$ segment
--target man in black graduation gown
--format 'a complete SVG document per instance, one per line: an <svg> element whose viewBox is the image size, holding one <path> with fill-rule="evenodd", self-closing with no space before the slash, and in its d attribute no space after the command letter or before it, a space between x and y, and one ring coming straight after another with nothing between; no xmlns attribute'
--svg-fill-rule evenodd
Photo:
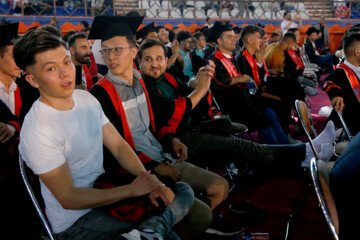
<svg viewBox="0 0 360 240"><path fill-rule="evenodd" d="M331 101L331 105L333 106L335 111L341 111L345 121L352 135L356 135L360 130L360 85L359 81L360 77L360 68L359 70L360 60L359 54L360 48L360 33L351 33L343 36L343 47L345 55L345 61L339 65L337 69L322 83L322 88L328 95ZM337 125L340 126L338 118L333 112L329 119L334 120Z"/></svg>

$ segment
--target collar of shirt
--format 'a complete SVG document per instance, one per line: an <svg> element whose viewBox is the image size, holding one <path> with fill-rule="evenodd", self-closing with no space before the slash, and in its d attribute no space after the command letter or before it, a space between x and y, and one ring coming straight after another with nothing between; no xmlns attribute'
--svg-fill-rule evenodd
<svg viewBox="0 0 360 240"><path fill-rule="evenodd" d="M188 56L189 54L189 52L184 52L183 50L179 48L179 51L181 55L183 58Z"/></svg>
<svg viewBox="0 0 360 240"><path fill-rule="evenodd" d="M232 58L232 56L227 54L223 53L224 56L230 59Z"/></svg>
<svg viewBox="0 0 360 240"><path fill-rule="evenodd" d="M360 79L360 68L358 65L357 67L352 64L346 60L345 60L344 64L345 64L353 70L359 79Z"/></svg>
<svg viewBox="0 0 360 240"><path fill-rule="evenodd" d="M9 89L9 93L12 92L14 92L17 88L17 83L16 85L15 81L12 81L10 84ZM4 84L0 81L0 89L4 89L5 93L6 92L6 88Z"/></svg>
<svg viewBox="0 0 360 240"><path fill-rule="evenodd" d="M113 74L112 74L110 70L109 70L106 76L106 78L120 85L130 87L136 86L134 85L141 79L136 75L138 74L134 74L133 77L133 86L130 86L127 81L126 81L120 77ZM134 71L135 73L135 70Z"/></svg>

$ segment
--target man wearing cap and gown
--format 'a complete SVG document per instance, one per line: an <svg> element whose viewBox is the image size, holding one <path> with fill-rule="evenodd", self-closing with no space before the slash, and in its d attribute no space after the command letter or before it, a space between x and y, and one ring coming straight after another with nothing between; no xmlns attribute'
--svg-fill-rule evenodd
<svg viewBox="0 0 360 240"><path fill-rule="evenodd" d="M37 238L41 228L41 224L29 198L19 173L18 152L18 143L17 139L20 131L20 125L19 118L22 102L21 92L14 80L20 77L21 71L14 61L12 50L16 39L18 35L18 29L19 22L0 26L0 187L2 191L2 196L0 200L1 212L5 220L2 226L2 236L10 236L18 238ZM23 227L23 231L18 231L19 224ZM21 212L21 217L16 213ZM33 222L31 226L27 223Z"/></svg>
<svg viewBox="0 0 360 240"><path fill-rule="evenodd" d="M182 161L187 158L187 148L177 139L170 135L163 138L159 142L154 136L156 131L152 111L141 75L133 69L132 60L138 52L135 46L134 34L143 17L130 19L119 17L112 17L98 16L94 20L89 39L102 39L102 53L109 70L105 77L96 84L90 91L99 101L106 115L119 132L134 150L142 161L145 167L160 175L170 176L175 180L180 180L180 175L177 169L165 164L168 161L175 160ZM176 232L181 235L190 234L196 235L204 231L211 222L212 216L210 208L200 201L196 199L194 205L190 211L185 220L179 223L176 227L188 223L186 226L192 230L188 233L179 231ZM118 171L112 167L106 168L112 165L115 160L104 149L105 169L111 172ZM163 146L168 151L173 153L173 155L167 154L162 151ZM105 30L101 27L105 25L109 26ZM132 24L126 25L130 20Z"/></svg>
<svg viewBox="0 0 360 240"><path fill-rule="evenodd" d="M157 39L157 34L155 28L154 22L153 22L149 24L137 31L135 35L138 46L140 44L147 39ZM134 62L134 66L136 66L136 69L140 69L139 68L137 57L135 57Z"/></svg>
<svg viewBox="0 0 360 240"><path fill-rule="evenodd" d="M0 152L3 157L0 163L2 167L0 171L6 169L2 168L5 166L9 167L10 165L17 166L17 161L11 165L10 159L13 158L12 162L17 158L12 156L16 155L17 147L16 138L20 131L20 125L19 118L22 101L19 88L15 82L15 79L21 77L21 70L15 63L13 58L12 51L18 32L18 27L19 23L5 25L0 27L0 101L2 105L0 115Z"/></svg>

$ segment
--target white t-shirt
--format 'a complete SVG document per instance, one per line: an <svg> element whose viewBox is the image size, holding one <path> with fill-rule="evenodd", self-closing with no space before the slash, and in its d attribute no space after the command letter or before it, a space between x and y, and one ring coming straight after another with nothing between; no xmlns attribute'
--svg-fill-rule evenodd
<svg viewBox="0 0 360 240"><path fill-rule="evenodd" d="M72 109L65 111L59 111L37 100L34 104L25 118L20 136L20 143L19 147L20 155L35 174L42 174L48 172L57 168L67 162L72 175L75 187L93 187L94 181L104 172L103 165L103 147L102 126L109 121L103 112L100 104L88 91L75 90L73 94L74 106ZM60 233L68 228L83 215L87 213L91 209L73 210L64 209L41 180L40 182L42 195L45 203L47 216L55 233Z"/></svg>
<svg viewBox="0 0 360 240"><path fill-rule="evenodd" d="M293 28L297 28L298 26L298 24L294 22L291 23L290 27L286 29L287 25L291 22L287 20L283 20L281 23L281 28L283 36L288 30L288 29Z"/></svg>

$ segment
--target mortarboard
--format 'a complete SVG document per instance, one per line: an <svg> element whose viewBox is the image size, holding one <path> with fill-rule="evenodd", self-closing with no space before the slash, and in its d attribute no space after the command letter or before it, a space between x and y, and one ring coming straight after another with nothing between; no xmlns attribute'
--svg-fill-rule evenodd
<svg viewBox="0 0 360 240"><path fill-rule="evenodd" d="M313 33L315 32L316 33L320 32L314 27L310 27L306 32L307 35L309 36Z"/></svg>
<svg viewBox="0 0 360 240"><path fill-rule="evenodd" d="M140 39L141 37L144 41L144 39L148 33L152 32L156 32L155 27L155 26L154 22L151 23L142 28L136 32L136 40Z"/></svg>
<svg viewBox="0 0 360 240"><path fill-rule="evenodd" d="M241 28L237 26L235 26L232 28L235 33L238 34L241 32Z"/></svg>
<svg viewBox="0 0 360 240"><path fill-rule="evenodd" d="M10 41L18 36L18 28L19 24L18 22L16 23L9 24L1 26L0 27L0 47L3 47L7 45L11 45L10 42Z"/></svg>
<svg viewBox="0 0 360 240"><path fill-rule="evenodd" d="M216 41L224 31L228 31L232 30L232 26L231 25L230 26L228 21L216 21L214 24L214 26L210 28L208 35L207 42L216 42Z"/></svg>
<svg viewBox="0 0 360 240"><path fill-rule="evenodd" d="M100 39L104 41L117 36L134 36L138 28L142 22L144 17L142 16L138 17L116 16L96 16L92 24L90 33L88 39Z"/></svg>

